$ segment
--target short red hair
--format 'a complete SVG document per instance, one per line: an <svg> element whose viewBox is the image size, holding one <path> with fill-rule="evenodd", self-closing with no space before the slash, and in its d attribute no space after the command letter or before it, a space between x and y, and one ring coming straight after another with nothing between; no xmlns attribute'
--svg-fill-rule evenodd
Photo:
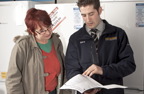
<svg viewBox="0 0 144 94"><path fill-rule="evenodd" d="M25 23L27 27L27 31L29 34L33 34L31 33L35 34L35 31L37 27L38 26L42 27L43 26L50 27L48 26L52 25L52 23L49 15L46 11L38 9L32 8L28 10L25 18Z"/></svg>

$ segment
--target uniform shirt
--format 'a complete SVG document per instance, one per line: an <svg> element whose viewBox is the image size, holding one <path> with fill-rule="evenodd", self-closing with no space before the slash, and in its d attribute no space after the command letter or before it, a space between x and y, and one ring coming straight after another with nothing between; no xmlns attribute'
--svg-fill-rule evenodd
<svg viewBox="0 0 144 94"><path fill-rule="evenodd" d="M97 27L94 28L98 30L97 34L98 38L99 39L101 35L105 28L105 25L103 21L101 19L100 24L99 23ZM87 32L91 35L90 29L91 31L91 29L86 26L87 27L85 27Z"/></svg>

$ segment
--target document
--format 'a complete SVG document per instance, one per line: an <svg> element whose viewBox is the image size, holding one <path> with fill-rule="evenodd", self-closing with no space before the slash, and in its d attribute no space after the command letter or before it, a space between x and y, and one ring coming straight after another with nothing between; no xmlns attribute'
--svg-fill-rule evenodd
<svg viewBox="0 0 144 94"><path fill-rule="evenodd" d="M119 88L127 88L127 86L117 85L117 84L103 85L91 78L91 77L79 74L75 76L68 80L60 89L69 89L79 91L80 93L84 93L86 91L91 89L102 88L108 89Z"/></svg>

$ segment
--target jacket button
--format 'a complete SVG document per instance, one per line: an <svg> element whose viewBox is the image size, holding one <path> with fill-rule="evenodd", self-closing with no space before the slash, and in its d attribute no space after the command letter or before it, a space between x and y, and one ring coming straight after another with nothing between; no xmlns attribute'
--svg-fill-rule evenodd
<svg viewBox="0 0 144 94"><path fill-rule="evenodd" d="M47 56L43 56L43 59L47 58Z"/></svg>
<svg viewBox="0 0 144 94"><path fill-rule="evenodd" d="M45 92L48 94L51 92L47 91Z"/></svg>
<svg viewBox="0 0 144 94"><path fill-rule="evenodd" d="M44 73L44 76L49 76L49 73Z"/></svg>

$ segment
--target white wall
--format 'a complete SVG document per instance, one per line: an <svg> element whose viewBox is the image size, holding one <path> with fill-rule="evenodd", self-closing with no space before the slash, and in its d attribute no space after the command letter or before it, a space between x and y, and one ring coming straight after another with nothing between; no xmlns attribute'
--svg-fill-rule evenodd
<svg viewBox="0 0 144 94"><path fill-rule="evenodd" d="M57 3L75 3L79 0L57 0Z"/></svg>
<svg viewBox="0 0 144 94"><path fill-rule="evenodd" d="M74 3L78 2L78 0L57 0L57 3ZM102 1L144 1L144 0L99 0Z"/></svg>

